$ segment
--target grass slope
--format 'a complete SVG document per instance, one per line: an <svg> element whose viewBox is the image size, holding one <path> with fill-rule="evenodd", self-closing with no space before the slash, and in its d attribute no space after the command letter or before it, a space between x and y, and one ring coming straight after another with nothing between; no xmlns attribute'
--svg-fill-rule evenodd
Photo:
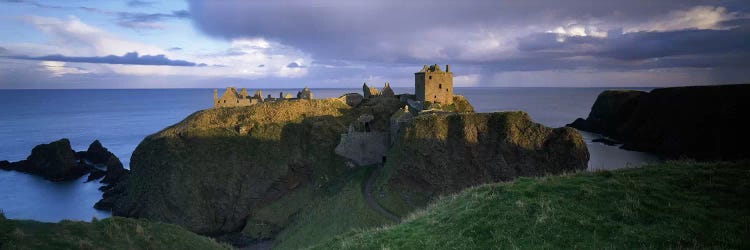
<svg viewBox="0 0 750 250"><path fill-rule="evenodd" d="M228 246L220 244L209 238L198 235L188 231L181 227L174 225L117 217L92 222L62 221L58 223L46 223L27 220L7 220L0 213L0 249L232 249Z"/></svg>
<svg viewBox="0 0 750 250"><path fill-rule="evenodd" d="M294 222L282 231L277 237L274 249L298 249L320 243L337 235L356 229L370 228L385 225L392 222L369 207L366 202L362 190L367 179L372 171L371 167L358 169L349 174L341 183L330 188L331 195L318 198L312 202L298 214L294 218Z"/></svg>
<svg viewBox="0 0 750 250"><path fill-rule="evenodd" d="M750 163L715 163L669 162L637 168L535 178L520 178L512 182L491 184L468 189L459 194L442 198L424 210L411 215L407 221L391 227L352 232L339 236L317 247L323 249L478 249L543 248L548 249L571 248L619 248L623 249L644 248L697 248L750 249L750 180Z"/></svg>

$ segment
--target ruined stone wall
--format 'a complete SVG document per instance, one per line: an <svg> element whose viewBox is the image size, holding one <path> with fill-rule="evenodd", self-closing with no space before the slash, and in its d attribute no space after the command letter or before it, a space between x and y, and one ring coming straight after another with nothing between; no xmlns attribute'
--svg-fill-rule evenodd
<svg viewBox="0 0 750 250"><path fill-rule="evenodd" d="M214 102L214 107L230 107L247 106L252 105L257 103L258 101L257 99L253 99L247 98L247 90L245 89L242 90L242 94L238 93L236 88L230 86L219 99Z"/></svg>
<svg viewBox="0 0 750 250"><path fill-rule="evenodd" d="M349 133L341 134L341 139L339 144L335 149L335 153L351 160L360 166L381 163L386 155L389 147L389 132L362 132L350 131Z"/></svg>

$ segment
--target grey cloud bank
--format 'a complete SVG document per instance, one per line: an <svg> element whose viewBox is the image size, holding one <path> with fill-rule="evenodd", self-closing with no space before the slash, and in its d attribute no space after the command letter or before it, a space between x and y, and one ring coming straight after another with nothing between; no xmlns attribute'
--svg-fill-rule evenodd
<svg viewBox="0 0 750 250"><path fill-rule="evenodd" d="M144 65L167 66L205 66L207 65L181 60L171 60L163 55L140 55L136 52L131 52L121 56L112 55L100 57L74 57L59 55L50 55L37 57L21 56L7 56L7 58L26 60L49 61L69 62L86 63L120 64L127 65Z"/></svg>

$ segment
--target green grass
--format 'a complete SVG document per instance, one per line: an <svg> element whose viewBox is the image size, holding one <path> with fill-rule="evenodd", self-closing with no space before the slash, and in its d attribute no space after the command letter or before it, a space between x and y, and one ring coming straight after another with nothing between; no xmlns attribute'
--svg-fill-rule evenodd
<svg viewBox="0 0 750 250"><path fill-rule="evenodd" d="M615 248L619 249L674 248L750 249L750 171L750 163L715 163L669 162L637 168L536 178L520 178L512 182L491 184L468 189L456 195L443 197L423 210L413 213L404 223L383 228L354 231L336 237L317 247L323 249L339 248L352 249L524 249Z"/></svg>
<svg viewBox="0 0 750 250"><path fill-rule="evenodd" d="M363 186L366 181L371 169L367 168L361 168L352 172L335 190L330 191L331 195L322 197L315 200L294 217L294 222L277 235L275 249L297 249L316 244L340 234L356 229L370 228L385 225L392 221L368 207L362 192Z"/></svg>
<svg viewBox="0 0 750 250"><path fill-rule="evenodd" d="M116 217L88 222L68 221L64 220L58 223L47 223L25 220L9 220L0 215L0 249L232 249L229 246L217 243L212 239L195 234L175 225L151 222L140 220Z"/></svg>

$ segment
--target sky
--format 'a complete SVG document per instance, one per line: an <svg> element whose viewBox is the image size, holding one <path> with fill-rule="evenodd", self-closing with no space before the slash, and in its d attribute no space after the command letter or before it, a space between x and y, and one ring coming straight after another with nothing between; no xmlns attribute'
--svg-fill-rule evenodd
<svg viewBox="0 0 750 250"><path fill-rule="evenodd" d="M207 0L167 1L132 0L112 1L77 0L55 1L33 0L0 0L0 89L122 88L208 88L232 86L254 88L359 88L364 81L377 87L387 82L396 87L413 87L414 72L429 64L451 65L456 87L653 87L742 83L750 83L750 3L746 0L571 0L567 1L433 0L375 0L363 1L341 0L285 0L281 1Z"/></svg>

